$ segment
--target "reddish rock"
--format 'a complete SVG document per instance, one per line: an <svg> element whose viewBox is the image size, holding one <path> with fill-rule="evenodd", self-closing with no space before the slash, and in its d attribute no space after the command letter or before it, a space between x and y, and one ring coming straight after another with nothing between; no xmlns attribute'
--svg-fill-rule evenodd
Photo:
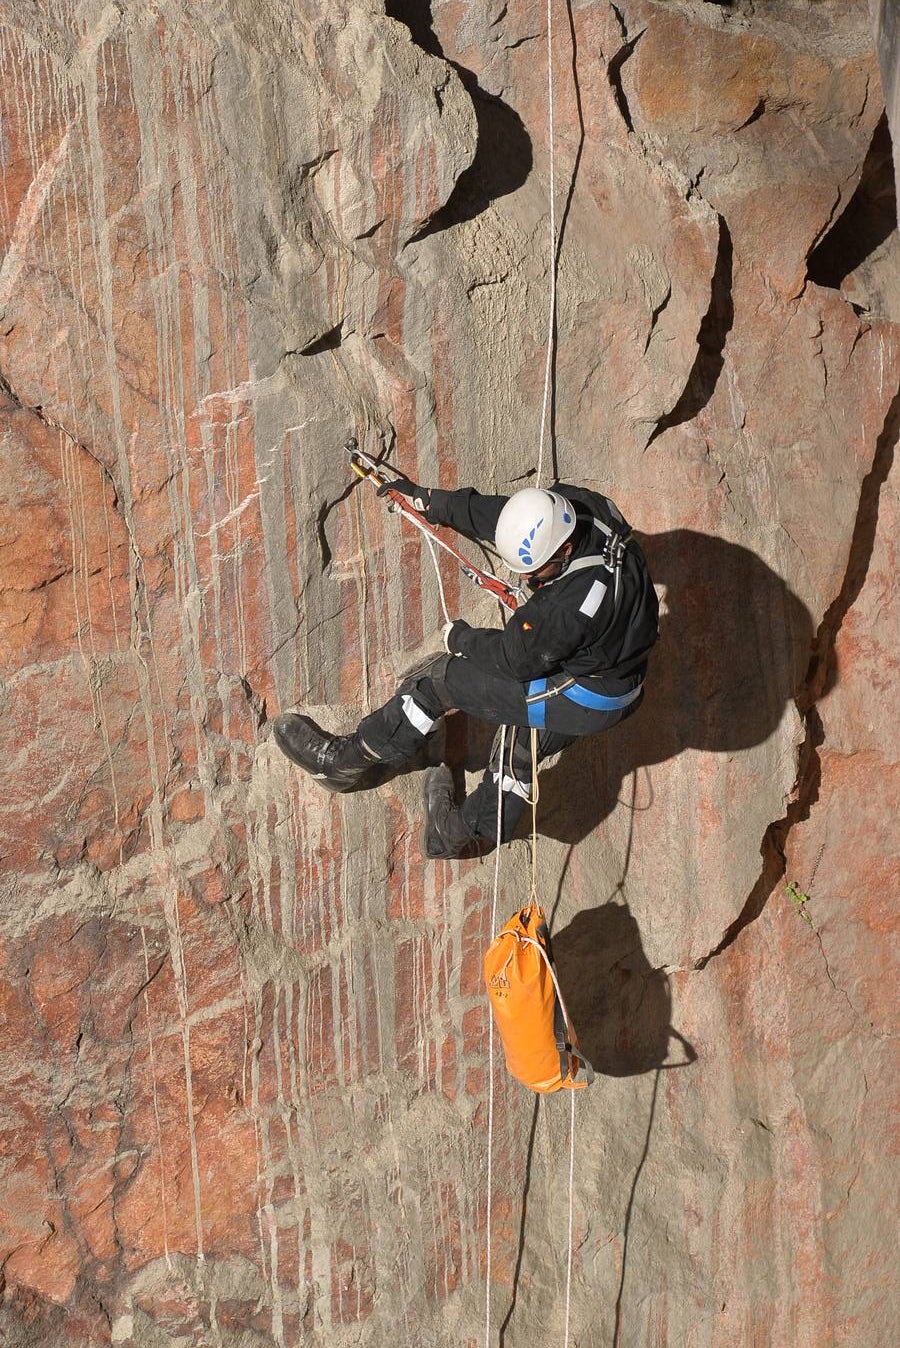
<svg viewBox="0 0 900 1348"><path fill-rule="evenodd" d="M536 467L541 425L549 283L546 7L536 1L419 5L228 0L213 17L165 3L3 8L0 221L0 756L0 1013L0 1338L24 1344L480 1344L490 1227L493 1326L513 1346L563 1334L570 1100L535 1101L495 1065L491 1202L487 1195L488 1013L479 968L492 923L493 863L433 864L422 859L418 769L365 794L332 798L295 772L266 737L269 716L299 702L336 731L351 728L436 637L442 610L428 552L361 487L351 495L342 446L349 433L422 481L513 489ZM572 1342L823 1345L889 1341L892 1237L883 1200L892 1082L887 1004L895 839L895 444L898 337L886 236L862 259L843 258L840 232L878 234L887 172L874 41L859 5L738 7L625 0L554 8L556 220L561 234L552 420L542 470L610 491L639 531L665 602L661 636L641 713L615 734L577 746L541 777L537 886L553 918L560 977L600 1082L576 1099ZM498 922L531 894L527 843L503 853ZM475 782L491 732L452 718L446 752ZM442 565L450 612L496 623L495 607Z"/></svg>

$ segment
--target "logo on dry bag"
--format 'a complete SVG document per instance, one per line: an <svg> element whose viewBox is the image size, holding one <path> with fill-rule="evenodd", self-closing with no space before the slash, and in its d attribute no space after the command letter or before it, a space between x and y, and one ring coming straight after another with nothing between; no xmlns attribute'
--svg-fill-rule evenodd
<svg viewBox="0 0 900 1348"><path fill-rule="evenodd" d="M489 985L491 993L498 998L509 997L510 981L505 968L495 973L491 976Z"/></svg>

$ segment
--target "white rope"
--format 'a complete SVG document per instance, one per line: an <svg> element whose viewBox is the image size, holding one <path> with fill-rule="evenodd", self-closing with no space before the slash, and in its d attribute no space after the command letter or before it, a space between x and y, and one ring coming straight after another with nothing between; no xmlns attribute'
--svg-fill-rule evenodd
<svg viewBox="0 0 900 1348"><path fill-rule="evenodd" d="M492 1209L494 1101L494 1024L492 1011L489 1006L488 1103L488 1118L486 1204L485 1348L490 1348L491 1324L492 1232L491 1213ZM500 865L502 834L503 793L498 784L498 794L494 874L490 929L492 939L496 927L500 877ZM438 540L411 515L403 512L420 531L427 542L434 566L444 618L447 622L451 621L447 605L435 544ZM505 755L507 727L503 725L500 733L499 758L501 775Z"/></svg>
<svg viewBox="0 0 900 1348"><path fill-rule="evenodd" d="M576 1092L574 1088L570 1090L570 1105L568 1205L567 1264L564 1322L564 1339L563 1348L568 1348L570 1331L571 1289L573 1254L574 1192L575 1116L575 1098ZM570 1040L574 1039L574 1030L553 965L542 944L532 937L518 937L522 944L531 945L537 949L543 959L552 980L564 1019Z"/></svg>
<svg viewBox="0 0 900 1348"><path fill-rule="evenodd" d="M433 548L435 544L451 555L460 566L464 565L466 560L438 535L431 532L413 510L406 510L398 506L392 512L400 515L420 531L428 540L434 557ZM481 575L498 582L500 578L490 571L481 568Z"/></svg>
<svg viewBox="0 0 900 1348"><path fill-rule="evenodd" d="M563 1348L568 1348L569 1342L572 1267L573 1257L574 1165L575 1125L575 1090L570 1090L570 1139L569 1172L568 1245L566 1286L565 1303L565 1331Z"/></svg>
<svg viewBox="0 0 900 1348"><path fill-rule="evenodd" d="M555 140L553 42L553 0L547 0L548 139L549 147L550 294L546 362L536 486L541 486L545 440L547 436L554 353L554 343L557 307L557 233L555 199ZM575 1089L570 1091L570 1121L567 1258L564 1348L568 1348L570 1335L571 1286L573 1255L575 1108ZM534 892L536 880L537 745L535 735L532 739L533 804L532 887ZM546 960L567 1023L571 1032L571 1024L551 962Z"/></svg>
<svg viewBox="0 0 900 1348"><path fill-rule="evenodd" d="M492 1008L489 1007L489 1076L488 1099L488 1164L487 1168L486 1265L485 1348L490 1348L491 1322L491 1283L492 1263L491 1258L492 1236L491 1211L492 1205L492 1171L494 1096L494 1021ZM490 930L492 939L496 927L499 890L502 829L503 795L498 784L498 796L494 874ZM505 754L507 726L503 725L500 732L499 759L500 771L502 775Z"/></svg>
<svg viewBox="0 0 900 1348"><path fill-rule="evenodd" d="M445 621L449 623L451 619L449 614L434 540L431 534L425 530L421 530L427 542L434 566L442 609Z"/></svg>
<svg viewBox="0 0 900 1348"><path fill-rule="evenodd" d="M551 978L563 1017L570 1043L574 1038L574 1027L571 1021L566 1004L563 997L554 967L543 945L536 939L526 936L518 936L517 939L524 945L532 945L537 949L544 961Z"/></svg>
<svg viewBox="0 0 900 1348"><path fill-rule="evenodd" d="M553 0L547 0L547 51L548 99L549 179L550 267L550 297L544 387L540 430L539 453L535 486L540 487L542 478L544 450L548 426L553 364L557 300L557 234L555 200L555 129L554 104L553 41Z"/></svg>
<svg viewBox="0 0 900 1348"><path fill-rule="evenodd" d="M552 0L547 0L548 86L550 232L550 295L546 359L536 484L541 484L552 380L557 299L557 233L555 199L555 140ZM492 1011L489 1022L488 1163L487 1175L486 1256L486 1303L485 1348L490 1348L491 1322L491 1229L494 1090L494 1028ZM498 788L497 829L491 921L492 937L496 927L499 887L503 794L501 790L507 727L501 729L500 750L500 780ZM565 1324L565 1348L568 1348L572 1243L572 1216L574 1173L574 1090L572 1096L573 1110L570 1140L569 1225L569 1248ZM536 861L537 753L536 736L532 736L532 898L536 899ZM555 976L548 962L558 992Z"/></svg>

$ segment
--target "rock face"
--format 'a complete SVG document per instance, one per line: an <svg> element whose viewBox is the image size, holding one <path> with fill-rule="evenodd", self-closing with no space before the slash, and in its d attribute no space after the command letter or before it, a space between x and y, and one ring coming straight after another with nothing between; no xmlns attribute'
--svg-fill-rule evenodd
<svg viewBox="0 0 900 1348"><path fill-rule="evenodd" d="M492 861L429 865L420 858L418 772L356 796L329 798L294 772L268 739L267 717L302 702L348 728L433 641L442 619L430 557L348 474L340 447L349 434L422 481L510 490L542 471L610 492L641 534L665 607L642 712L606 739L581 742L542 776L537 872L572 1013L600 1082L576 1100L571 1342L586 1345L885 1345L893 1340L893 1223L883 1197L890 1092L890 900L897 888L896 604L898 323L896 202L874 30L862 6L631 1L554 6L554 152L547 124L546 7L535 0L337 0L0 2L0 415L0 741L0 1007L0 1338L18 1345L477 1345L485 1340L488 1035L479 961L491 933ZM536 1103L497 1068L491 1225L493 1339L510 1347L563 1339L570 1111L559 1096ZM551 266L550 177L560 246L552 401L541 436ZM527 841L503 854L500 921L530 890ZM478 771L490 739L453 719L444 746L455 765ZM452 611L496 623L492 605L443 570Z"/></svg>

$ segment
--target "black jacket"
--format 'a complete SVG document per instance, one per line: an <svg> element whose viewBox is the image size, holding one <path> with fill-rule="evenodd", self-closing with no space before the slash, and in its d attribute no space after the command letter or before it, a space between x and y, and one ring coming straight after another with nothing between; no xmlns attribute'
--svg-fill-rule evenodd
<svg viewBox="0 0 900 1348"><path fill-rule="evenodd" d="M544 584L511 615L504 629L477 629L460 620L454 624L447 644L453 653L465 656L486 671L523 682L547 675L565 674L615 695L645 672L648 653L658 635L658 603L642 551L632 538L624 548L617 592L613 571L599 564L580 569L572 565L582 558L605 553L610 540L597 521L619 538L626 538L631 530L613 502L600 494L566 484L553 485L575 508L580 538L566 570L557 578ZM432 523L446 524L469 538L493 541L499 515L508 497L483 495L470 488L453 491L432 489L427 514Z"/></svg>

